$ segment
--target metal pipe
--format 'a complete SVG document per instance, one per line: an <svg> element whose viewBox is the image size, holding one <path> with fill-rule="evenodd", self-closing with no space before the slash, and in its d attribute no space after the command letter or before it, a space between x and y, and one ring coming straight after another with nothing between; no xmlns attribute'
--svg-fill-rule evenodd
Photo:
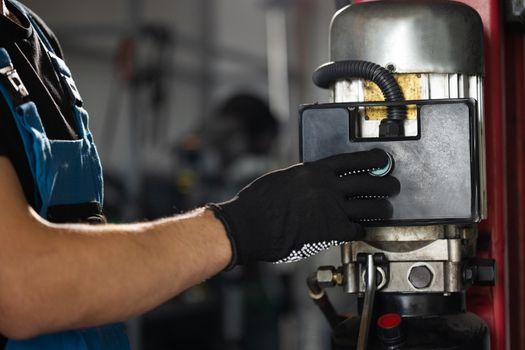
<svg viewBox="0 0 525 350"><path fill-rule="evenodd" d="M363 310L361 314L361 320L359 330L358 340L357 347L358 350L366 350L367 348L370 327L373 310L376 288L376 269L373 254L367 254L367 279Z"/></svg>
<svg viewBox="0 0 525 350"><path fill-rule="evenodd" d="M309 289L309 294L314 303L318 306L321 311L332 328L333 330L345 317L340 316L334 308L325 291L319 284L317 279L317 275L315 272L308 276L307 280L307 284Z"/></svg>

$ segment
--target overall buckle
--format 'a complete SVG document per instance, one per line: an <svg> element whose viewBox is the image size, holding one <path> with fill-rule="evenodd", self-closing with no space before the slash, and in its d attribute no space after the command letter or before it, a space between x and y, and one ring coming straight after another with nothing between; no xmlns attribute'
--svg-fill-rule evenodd
<svg viewBox="0 0 525 350"><path fill-rule="evenodd" d="M73 79L64 74L61 74L63 80L67 86L70 99L78 106L80 107L83 105L83 101Z"/></svg>
<svg viewBox="0 0 525 350"><path fill-rule="evenodd" d="M6 84L9 91L12 97L17 105L23 102L29 95L28 91L15 68L11 65L1 68L0 69L0 79Z"/></svg>
<svg viewBox="0 0 525 350"><path fill-rule="evenodd" d="M59 74L63 87L66 91L71 103L73 103L79 107L82 107L83 101L72 77L71 72L65 63L63 59L59 57L54 53L49 51L48 53L56 70Z"/></svg>

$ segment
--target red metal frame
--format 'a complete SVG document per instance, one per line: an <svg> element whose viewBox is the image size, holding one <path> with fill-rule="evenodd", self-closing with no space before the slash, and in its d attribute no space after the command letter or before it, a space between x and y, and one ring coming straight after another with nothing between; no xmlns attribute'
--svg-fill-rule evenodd
<svg viewBox="0 0 525 350"><path fill-rule="evenodd" d="M525 216L525 104L523 68L524 62L522 37L516 34L505 39L502 3L500 0L459 0L475 9L480 15L483 21L485 40L485 121L487 164L488 218L480 226L479 256L495 258L497 265L497 285L493 288L473 288L468 293L468 309L484 318L491 330L491 349L496 350L505 350L511 344L508 337L512 329L512 349L525 349L525 341L524 304L520 301L525 300L525 278L516 278L520 274L519 267L523 266L522 256L525 252L525 219L520 216ZM509 258L512 273L511 288L512 312L508 311L509 289L507 251L507 224L512 229L511 238L513 243ZM503 90L507 71L507 91ZM512 114L515 118L508 121L506 116ZM508 323L509 314L512 314L512 324ZM505 52L507 56L507 70L505 70ZM357 3L371 0L355 0ZM507 122L510 128L507 134ZM507 218L508 209L512 209ZM507 199L507 189L510 193Z"/></svg>
<svg viewBox="0 0 525 350"><path fill-rule="evenodd" d="M525 68L524 39L523 34L509 33L505 38L505 67L506 89L505 93L506 101L507 133L507 165L508 173L507 178L508 200L508 235L509 283L509 301L510 307L509 311L510 321L509 325L511 349L525 349L525 275L521 269L525 264L525 152Z"/></svg>
<svg viewBox="0 0 525 350"><path fill-rule="evenodd" d="M502 5L499 0L464 0L463 2L477 10L483 21L485 40L485 111L487 166L488 218L480 226L480 237L489 239L486 247L481 246L478 254L496 259L497 269L497 285L493 288L481 288L470 290L468 302L469 309L485 319L491 330L492 350L505 350L508 344L507 335L508 299L506 293L507 289L507 256L506 252L507 232L507 219L506 147L505 140L506 122L504 106L504 63L503 22Z"/></svg>

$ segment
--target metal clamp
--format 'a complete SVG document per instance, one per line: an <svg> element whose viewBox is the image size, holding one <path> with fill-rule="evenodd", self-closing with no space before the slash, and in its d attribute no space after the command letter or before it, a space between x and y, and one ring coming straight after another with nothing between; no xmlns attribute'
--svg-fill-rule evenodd
<svg viewBox="0 0 525 350"><path fill-rule="evenodd" d="M12 65L0 68L0 78L6 83L7 87L13 98L17 104L21 103L25 98L29 96L28 90L25 86L16 70Z"/></svg>

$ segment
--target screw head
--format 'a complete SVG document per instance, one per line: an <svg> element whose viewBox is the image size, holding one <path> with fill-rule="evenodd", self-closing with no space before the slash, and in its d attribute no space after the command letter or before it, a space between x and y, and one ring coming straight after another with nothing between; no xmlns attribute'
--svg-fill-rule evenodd
<svg viewBox="0 0 525 350"><path fill-rule="evenodd" d="M408 279L412 286L417 289L421 289L428 288L432 283L434 277L432 272L426 265L422 265L412 267L409 273Z"/></svg>
<svg viewBox="0 0 525 350"><path fill-rule="evenodd" d="M396 70L396 68L394 64L392 63L388 63L385 67L387 70L391 72L395 72Z"/></svg>

